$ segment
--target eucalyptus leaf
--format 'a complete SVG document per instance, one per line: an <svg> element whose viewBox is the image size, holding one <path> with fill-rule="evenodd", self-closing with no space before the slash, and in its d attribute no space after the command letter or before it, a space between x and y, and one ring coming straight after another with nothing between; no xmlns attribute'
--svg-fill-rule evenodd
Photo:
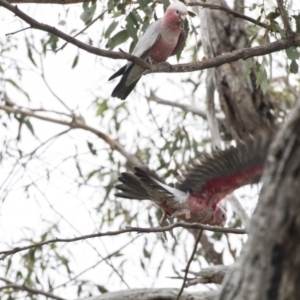
<svg viewBox="0 0 300 300"><path fill-rule="evenodd" d="M90 22L94 15L96 10L97 5L96 2L84 2L82 5L83 11L81 15L80 14L80 18L83 22L88 23Z"/></svg>

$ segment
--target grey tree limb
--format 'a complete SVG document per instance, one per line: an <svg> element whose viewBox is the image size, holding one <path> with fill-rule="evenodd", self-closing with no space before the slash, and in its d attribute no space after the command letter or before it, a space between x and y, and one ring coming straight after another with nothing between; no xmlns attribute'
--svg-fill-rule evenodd
<svg viewBox="0 0 300 300"><path fill-rule="evenodd" d="M243 59L244 60L251 57L265 55L292 47L300 47L300 34L289 37L287 37L269 44L261 46L245 48L239 50L223 53L213 58L205 58L201 61L191 63L172 65L165 63L151 65L139 58L123 51L118 51L120 52L106 50L91 46L80 41L69 35L68 35L52 26L38 22L20 10L18 7L11 4L5 0L0 0L0 5L12 12L18 17L23 20L31 26L31 28L41 30L53 34L62 39L92 54L113 59L125 59L136 63L147 70L143 74L154 73L163 73L161 72L169 73L192 72L206 69L216 67Z"/></svg>
<svg viewBox="0 0 300 300"><path fill-rule="evenodd" d="M200 284L209 284L207 283L221 284L227 272L230 270L231 266L217 265L214 266L205 268L197 272L191 271L188 272L188 273L195 276L195 278L193 279L188 280L188 282L186 282L186 287L188 287L192 285Z"/></svg>
<svg viewBox="0 0 300 300"><path fill-rule="evenodd" d="M81 299L76 300L174 300L178 293L180 289L168 288L147 288L145 289L133 289L115 292L103 294L98 296ZM180 300L215 300L218 294L218 291L214 291L193 293L184 291L181 296Z"/></svg>

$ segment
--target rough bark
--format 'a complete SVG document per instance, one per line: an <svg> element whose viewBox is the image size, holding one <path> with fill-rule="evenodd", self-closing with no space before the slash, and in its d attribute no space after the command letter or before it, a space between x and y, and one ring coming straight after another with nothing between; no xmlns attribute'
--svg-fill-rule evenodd
<svg viewBox="0 0 300 300"><path fill-rule="evenodd" d="M243 137L245 132L253 133L258 128L272 121L272 116L270 112L272 105L269 94L264 95L260 89L256 89L255 84L255 74L253 73L243 82L239 82L246 70L244 61L237 61L229 64L225 64L216 68L215 71L216 84L221 106L225 114L228 127L234 139ZM206 23L202 23L202 29L208 37L209 43L204 44L204 48L206 55L210 58L220 55L226 52L230 52L247 47L248 43L247 34L244 27L244 20L235 18L221 11L200 9L201 15L201 20L206 19ZM226 1L208 0L207 3L212 4L220 4L227 7ZM235 10L243 11L241 0L235 4Z"/></svg>
<svg viewBox="0 0 300 300"><path fill-rule="evenodd" d="M251 223L248 243L244 246L243 253L233 269L225 278L220 300L236 300L240 299L255 300L261 299L268 300L298 300L300 288L300 196L300 98L290 117L276 138L270 152L264 177L264 186L260 195L259 202Z"/></svg>
<svg viewBox="0 0 300 300"><path fill-rule="evenodd" d="M179 289L174 289L168 288L170 289L133 289L103 294L99 296L82 299L79 300L172 300L176 299L177 295L178 295ZM200 293L191 293L184 291L179 300L215 300L218 293L217 291L204 292Z"/></svg>
<svg viewBox="0 0 300 300"><path fill-rule="evenodd" d="M197 284L201 283L202 284L206 284L210 283L221 284L224 278L224 277L231 267L232 266L216 265L212 267L205 268L198 272L189 271L188 273L197 276L193 279L189 279L186 284L186 287Z"/></svg>

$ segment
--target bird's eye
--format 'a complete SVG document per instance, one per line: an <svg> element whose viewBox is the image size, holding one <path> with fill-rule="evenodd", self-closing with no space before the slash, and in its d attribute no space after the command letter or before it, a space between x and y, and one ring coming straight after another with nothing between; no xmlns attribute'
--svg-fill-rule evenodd
<svg viewBox="0 0 300 300"><path fill-rule="evenodd" d="M222 218L225 219L226 218L225 214L222 214Z"/></svg>
<svg viewBox="0 0 300 300"><path fill-rule="evenodd" d="M176 13L179 14L179 10L176 10Z"/></svg>

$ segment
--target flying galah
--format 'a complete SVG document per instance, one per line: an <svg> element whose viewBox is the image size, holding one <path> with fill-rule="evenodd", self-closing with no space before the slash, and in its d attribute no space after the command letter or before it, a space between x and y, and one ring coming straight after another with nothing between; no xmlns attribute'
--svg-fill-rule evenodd
<svg viewBox="0 0 300 300"><path fill-rule="evenodd" d="M262 172L268 149L274 135L273 131L268 130L257 135L255 139L251 137L246 138L243 143L239 143L236 147L231 147L223 151L216 151L211 154L202 154L196 162L189 166L182 177L180 177L174 187L166 184L152 171L146 168L134 168L134 173L124 172L119 178L120 183L116 184L116 188L120 190L115 196L126 198L141 200L150 199L164 211L163 219L170 217L175 217L186 222L197 222L212 225L223 225L226 220L226 212L218 205L220 201L230 194L236 189L244 185L259 182Z"/></svg>
<svg viewBox="0 0 300 300"><path fill-rule="evenodd" d="M140 38L132 54L151 63L159 63L164 62L171 56L176 54L183 46L185 38L185 33L181 26L186 17L187 12L187 8L183 3L176 0L168 7L162 19L160 19L149 25L149 26L145 32ZM116 97L124 100L131 92L141 77L145 69L132 62L129 62L108 79L111 80L122 75L120 82L118 84L114 89L112 93L112 97Z"/></svg>

